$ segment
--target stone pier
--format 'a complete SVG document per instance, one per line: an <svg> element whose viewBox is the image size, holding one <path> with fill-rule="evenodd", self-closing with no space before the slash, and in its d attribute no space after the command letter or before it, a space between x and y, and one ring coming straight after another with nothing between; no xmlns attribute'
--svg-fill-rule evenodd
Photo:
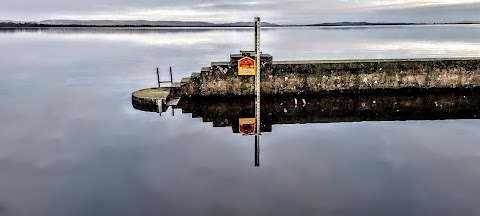
<svg viewBox="0 0 480 216"><path fill-rule="evenodd" d="M426 59L401 59L337 60L291 61L273 61L273 57L268 54L261 54L261 95L316 95L370 93L428 92L441 91L468 91L480 89L480 58ZM242 51L241 53L230 55L229 61L221 62L212 62L210 66L202 68L200 72L194 73L189 77L183 78L180 83L170 89L170 97L174 98L185 97L229 97L254 96L254 76L238 76L238 60L246 56L254 58L254 53L249 51ZM142 100L137 97L134 101L142 101L151 102L156 100ZM155 105L153 104L141 104L145 105Z"/></svg>

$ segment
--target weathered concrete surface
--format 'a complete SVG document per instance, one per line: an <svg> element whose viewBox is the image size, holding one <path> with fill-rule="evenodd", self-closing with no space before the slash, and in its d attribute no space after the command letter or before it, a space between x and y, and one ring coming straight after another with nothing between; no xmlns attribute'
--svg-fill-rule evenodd
<svg viewBox="0 0 480 216"><path fill-rule="evenodd" d="M393 90L409 90L416 89L420 90L439 89L468 89L480 86L480 59L420 59L418 60L404 60L372 61L372 60L353 62L275 62L272 67L273 76L270 76L268 81L274 84L269 90L266 94L292 94L303 93L307 94L314 93L345 92L363 92Z"/></svg>
<svg viewBox="0 0 480 216"><path fill-rule="evenodd" d="M157 103L162 103L160 107L164 107L166 104L167 100L171 95L170 93L171 91L169 87L164 87L162 88L149 88L136 91L132 93L132 104L137 105L135 106L155 107L159 104Z"/></svg>
<svg viewBox="0 0 480 216"><path fill-rule="evenodd" d="M404 59L370 60L288 61L274 62L272 56L267 54L261 54L261 92L266 95L315 94L385 92L420 91L430 91L458 89L471 89L480 87L480 59ZM248 53L244 54L232 54L229 62L213 62L210 67L203 67L198 77L191 77L190 82L183 83L179 95L184 96L247 96L254 95L254 76L237 76L237 61L244 56L252 55Z"/></svg>

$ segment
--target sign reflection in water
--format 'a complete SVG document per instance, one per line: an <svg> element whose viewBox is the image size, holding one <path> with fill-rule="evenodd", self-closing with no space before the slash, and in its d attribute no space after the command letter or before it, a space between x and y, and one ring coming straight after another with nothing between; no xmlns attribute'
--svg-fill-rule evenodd
<svg viewBox="0 0 480 216"><path fill-rule="evenodd" d="M257 129L256 125L260 119L258 116L255 118L240 118L239 121L239 132L243 135L255 135L255 165L256 167L260 166L260 136L261 134Z"/></svg>

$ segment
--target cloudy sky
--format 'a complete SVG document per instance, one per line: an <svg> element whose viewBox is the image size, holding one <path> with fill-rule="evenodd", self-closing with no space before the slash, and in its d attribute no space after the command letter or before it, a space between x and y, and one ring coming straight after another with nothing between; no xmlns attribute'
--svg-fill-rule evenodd
<svg viewBox="0 0 480 216"><path fill-rule="evenodd" d="M351 21L398 22L446 22L469 21L480 21L480 0L247 0L243 1L207 0L0 0L0 20L22 20L20 21L51 19L127 19L201 21L207 21L216 23L254 20L253 16L261 16L262 20L282 24L290 24L295 23L302 24L326 22Z"/></svg>

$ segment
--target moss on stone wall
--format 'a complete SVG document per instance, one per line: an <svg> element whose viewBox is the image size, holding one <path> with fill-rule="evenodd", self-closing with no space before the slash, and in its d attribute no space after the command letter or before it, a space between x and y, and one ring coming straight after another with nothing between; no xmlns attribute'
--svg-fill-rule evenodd
<svg viewBox="0 0 480 216"><path fill-rule="evenodd" d="M262 94L270 95L285 94L325 94L343 92L367 92L412 90L447 89L466 89L480 87L480 59L465 58L461 59L397 59L363 60L337 60L315 61L289 61L273 62L271 55L263 54L261 62L261 82ZM254 95L254 76L237 76L237 62L241 55L231 55L230 62L218 62L207 68L203 68L201 76L190 84L182 88L182 94L192 96L237 96Z"/></svg>

